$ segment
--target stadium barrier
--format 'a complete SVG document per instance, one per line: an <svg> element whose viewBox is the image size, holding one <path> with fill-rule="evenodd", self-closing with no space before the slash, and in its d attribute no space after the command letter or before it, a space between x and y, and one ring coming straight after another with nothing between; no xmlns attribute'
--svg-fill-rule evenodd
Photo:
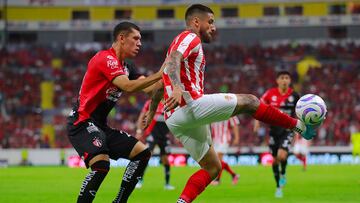
<svg viewBox="0 0 360 203"><path fill-rule="evenodd" d="M0 167L24 165L41 166L53 166L66 165L70 167L85 167L82 161L74 149L0 149ZM317 146L315 147L310 147L310 153L308 157L308 164L360 164L360 156L353 156L351 152L351 146ZM268 151L268 147L265 146L261 147L244 147L240 148L234 147L230 148L228 154L223 157L230 165L256 165L260 164L267 165L272 162L272 158ZM172 165L179 166L196 166L197 164L186 152L183 148L174 147L171 149L172 155L168 158ZM155 148L154 154L149 163L150 166L156 166L160 165L159 149ZM120 167L124 166L128 163L127 160L120 159L118 160L111 160L111 165ZM288 161L290 165L301 164L294 155L290 155Z"/></svg>

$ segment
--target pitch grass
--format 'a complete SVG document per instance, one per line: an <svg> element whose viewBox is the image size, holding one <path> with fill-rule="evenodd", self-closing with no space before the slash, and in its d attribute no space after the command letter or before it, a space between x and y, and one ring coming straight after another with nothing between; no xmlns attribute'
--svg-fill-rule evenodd
<svg viewBox="0 0 360 203"><path fill-rule="evenodd" d="M237 203L242 202L246 203L265 202L263 203L274 202L278 203L287 202L315 203L352 202L360 203L360 165L338 165L334 166L310 166L306 172L303 172L300 166L289 166L287 173L288 183L284 189L284 198L275 200L274 195L275 188L272 174L271 167L257 166L250 167L246 166L235 167L235 171L242 175L237 186L231 185L230 176L224 172L220 186L209 186L198 198L194 203ZM35 203L44 202L48 203L59 202L65 203L70 202L75 202L82 180L87 173L87 169L72 169L64 167L11 167L9 168L0 168L0 202L13 203L18 202ZM175 167L171 169L171 183L177 188L172 191L165 191L163 187L164 182L163 167L157 167L155 168L149 168L146 173L143 188L135 190L129 200L129 203L162 203L175 202L189 176L199 168L196 167ZM117 193L120 183L124 168L112 168L98 192L97 196L94 202L111 202Z"/></svg>

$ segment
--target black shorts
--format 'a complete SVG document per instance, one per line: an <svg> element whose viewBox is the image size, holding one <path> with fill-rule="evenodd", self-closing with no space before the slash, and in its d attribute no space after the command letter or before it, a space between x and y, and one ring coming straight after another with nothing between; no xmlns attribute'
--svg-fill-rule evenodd
<svg viewBox="0 0 360 203"><path fill-rule="evenodd" d="M146 142L148 143L149 147L149 148L152 152L154 148L157 144L159 146L160 150L160 155L166 155L170 153L169 145L170 143L168 138L167 137L168 132L169 134L169 130L165 122L157 122L154 127L149 136L147 137Z"/></svg>
<svg viewBox="0 0 360 203"><path fill-rule="evenodd" d="M280 129L275 130L271 129L270 132L269 148L270 148L273 157L277 156L278 149L283 149L287 151L288 152L294 136L293 132L286 129L278 130Z"/></svg>
<svg viewBox="0 0 360 203"><path fill-rule="evenodd" d="M124 131L120 131L106 126L101 128L96 125L90 118L88 121L82 122L75 126L69 122L68 127L68 136L71 143L80 156L82 157L87 167L89 167L89 161L95 156L101 154L108 154L111 159L116 160L120 158L128 159L131 152L138 140Z"/></svg>

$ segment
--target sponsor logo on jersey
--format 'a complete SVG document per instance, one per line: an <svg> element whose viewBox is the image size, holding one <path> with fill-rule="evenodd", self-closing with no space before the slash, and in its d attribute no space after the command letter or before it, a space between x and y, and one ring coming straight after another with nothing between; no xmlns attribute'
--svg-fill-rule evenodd
<svg viewBox="0 0 360 203"><path fill-rule="evenodd" d="M118 60L113 57L109 55L108 57L107 55L107 67L111 69L115 69L119 67Z"/></svg>

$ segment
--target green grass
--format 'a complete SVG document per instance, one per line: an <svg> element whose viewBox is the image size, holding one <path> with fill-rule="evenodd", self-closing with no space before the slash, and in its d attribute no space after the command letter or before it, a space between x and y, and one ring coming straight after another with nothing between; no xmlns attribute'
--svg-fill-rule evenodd
<svg viewBox="0 0 360 203"><path fill-rule="evenodd" d="M239 184L235 186L231 185L230 176L224 172L220 186L209 186L197 199L194 203L237 203L242 202L246 203L261 202L267 203L270 202L283 203L296 202L307 203L360 202L360 165L337 165L335 166L310 166L306 172L303 172L299 166L289 166L287 173L288 183L284 189L284 199L275 199L274 194L275 188L271 168L262 166L252 167L239 166L235 168L236 172L241 174ZM73 169L62 167L12 167L8 168L0 168L0 202L24 202L28 203L51 202L75 202L82 180L87 173L86 169ZM146 172L143 188L134 191L128 203L144 203L148 202L159 203L175 202L181 191L189 176L199 168L193 167L172 167L171 182L177 189L173 191L163 191L163 185L164 181L162 167L150 168ZM122 168L112 168L98 192L94 202L111 202L118 190L124 169Z"/></svg>

